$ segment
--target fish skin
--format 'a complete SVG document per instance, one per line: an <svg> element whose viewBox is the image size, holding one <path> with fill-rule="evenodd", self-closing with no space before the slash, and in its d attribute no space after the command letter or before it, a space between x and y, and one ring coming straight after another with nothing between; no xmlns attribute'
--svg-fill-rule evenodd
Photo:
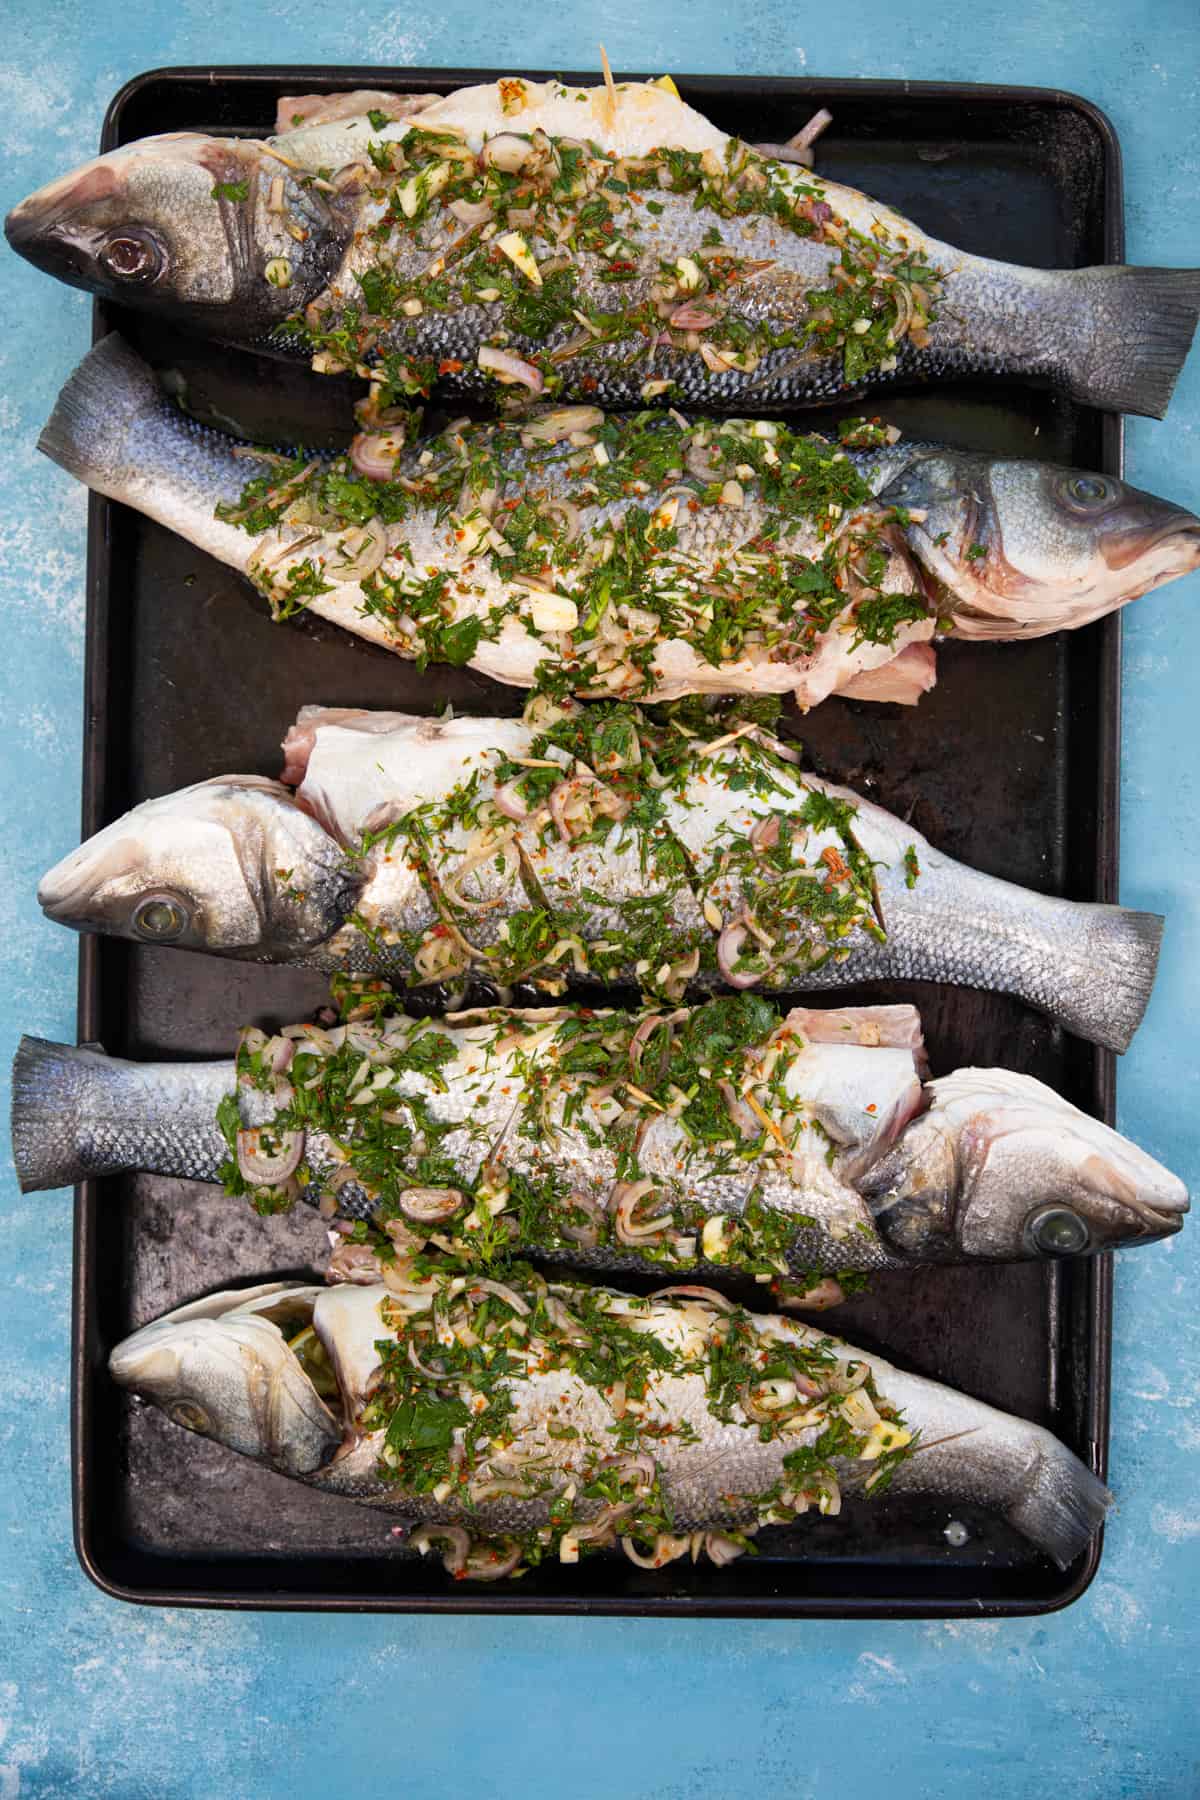
<svg viewBox="0 0 1200 1800"><path fill-rule="evenodd" d="M362 116L307 124L265 142L177 134L123 147L50 184L13 209L5 224L11 246L44 270L114 300L160 311L213 337L288 354L308 354L306 343L279 338L277 327L300 312L338 327L364 301L357 277L382 262L376 228L389 192L371 166L370 149L402 140L414 124L408 117L375 128ZM1044 381L1084 403L1163 416L1200 312L1200 277L1193 271L1113 268L1042 272L964 254L858 192L768 159L755 162L753 180L832 209L832 229L919 259L936 302L927 331L913 335L897 310L898 343L864 381L838 345L830 354L796 346L765 350L754 368L711 370L678 330L673 344L643 349L630 370L628 338L555 368L548 357L579 331L573 319L539 339L510 332L511 347L540 359L564 381L563 394L618 406L638 405L646 381L669 381L682 404L709 410L758 410L822 401L883 383L983 374ZM733 289L733 311L746 328L794 329L811 315L810 293L827 289L842 241L788 230L774 213L724 217L689 192L647 191L661 211L653 217L622 201L613 228L639 271L615 290L621 311L642 306L662 263L696 253L711 230L749 270ZM644 156L664 148L707 154L718 177L742 149L680 100L652 84L573 90L515 80L452 93L421 111L420 129L457 131L476 154L497 133L590 139L607 156ZM462 363L442 378L466 392L485 389L476 352L504 327L504 307L452 294L449 307L374 324L377 346L438 365ZM400 272L421 281L442 247L465 234L436 196L420 233L393 233L386 246ZM577 250L578 298L612 312L614 285L599 277L609 259ZM530 247L541 263L557 255L556 215L527 229ZM317 170L361 170L344 190L310 185ZM284 259L288 284L274 288L264 271ZM505 108L502 90L526 92L520 108Z"/></svg>
<svg viewBox="0 0 1200 1800"><path fill-rule="evenodd" d="M591 1523L608 1543L636 1520L580 1493L597 1474L613 1468L617 1400L574 1370L536 1308L540 1288L515 1276L501 1291L534 1308L535 1328L557 1368L500 1382L511 1404L503 1454L468 1452L471 1483L483 1492L491 1476L517 1477L530 1464L547 1480L538 1498L506 1495L479 1498L470 1508L451 1495L415 1492L378 1474L386 1432L361 1426L364 1399L378 1376L379 1345L420 1328L435 1295L446 1312L473 1281L436 1274L399 1294L381 1284L329 1291L288 1284L217 1294L144 1327L113 1348L108 1365L115 1381L159 1405L174 1421L330 1493L353 1499L431 1527L460 1527L491 1548L468 1572L498 1572L512 1539L529 1541L544 1531L563 1561L573 1560L570 1531ZM822 1476L790 1477L782 1459L792 1450L811 1447L840 1401L813 1399L814 1421L769 1437L736 1400L726 1418L713 1412L709 1390L711 1346L737 1323L774 1359L817 1349L836 1360L825 1379L843 1382L866 1364L876 1393L916 1437L916 1449L893 1465L889 1489L929 1499L932 1530L941 1531L946 1505L978 1505L998 1514L1065 1568L1098 1529L1111 1496L1093 1474L1049 1432L778 1315L732 1313L728 1302L701 1289L647 1299L554 1283L548 1297L576 1320L604 1296L608 1315L661 1344L674 1360L648 1380L644 1414L677 1430L637 1437L635 1453L649 1460L676 1539L655 1538L656 1561L701 1548L691 1533L751 1533L782 1516L779 1501L759 1498L782 1484L802 1513L824 1491L823 1511L841 1506L829 1475L847 1495L860 1495L876 1464L839 1456ZM322 1401L288 1349L284 1336L308 1315L339 1378L338 1392ZM294 1312L282 1331L271 1315L282 1304ZM571 1523L551 1525L550 1496ZM469 1382L453 1386L460 1396L475 1391Z"/></svg>
<svg viewBox="0 0 1200 1800"><path fill-rule="evenodd" d="M796 1276L933 1261L1019 1260L1047 1254L1033 1224L1047 1210L1068 1214L1075 1247L1096 1251L1177 1231L1188 1203L1184 1184L1134 1146L1027 1075L969 1068L924 1085L920 1018L910 1006L791 1011L783 1020L760 1001L742 997L666 1014L484 1009L428 1020L353 1021L323 1037L307 1026L281 1095L277 1077L252 1075L286 1043L253 1033L236 1065L137 1065L27 1038L14 1065L13 1139L21 1183L27 1190L129 1169L213 1181L231 1154L214 1116L222 1095L236 1092L242 1128L264 1134L247 1142L284 1147L300 1177L247 1191L273 1206L326 1193L340 1215L386 1225L406 1254L431 1238L470 1251L480 1234L497 1234L512 1247L604 1270L664 1267ZM305 1110L311 1083L340 1096L353 1069L356 1084L325 1119ZM437 1174L411 1148L436 1130ZM345 1144L368 1165L347 1179ZM724 1080L723 1111L697 1113L718 1090ZM433 1224L419 1208L431 1196L440 1209Z"/></svg>
<svg viewBox="0 0 1200 1800"><path fill-rule="evenodd" d="M753 747L780 743L761 727L748 738L736 711L708 732L734 740L709 755L701 737L691 768L659 794L661 814L650 829L617 823L602 840L562 843L543 805L525 824L507 820L494 807L499 757L529 759L542 741L534 723L496 718L451 719L306 707L285 742L285 786L227 778L144 803L70 854L43 878L38 897L48 917L66 925L145 940L140 911L157 894L172 895L188 921L173 941L186 948L379 976L406 988L476 978L560 986L564 978L632 983L666 998L723 982L716 954L745 908L778 939L768 964L730 966L749 985L823 992L866 980L930 979L1014 994L1077 1034L1123 1052L1137 1029L1153 984L1162 927L1158 915L1038 894L975 871L941 854L918 832L867 800ZM780 872L747 850L750 832L775 815L785 834L812 792L855 809L848 831L872 865L872 884L844 882L838 892L860 895L857 917L844 917L833 944L802 911L778 913L769 888ZM500 834L525 859L498 873L490 857L469 870L476 825L446 822L424 831L424 861L415 864L397 827L471 782ZM500 933L516 915L529 913L531 880L561 919L560 944L578 929L585 970L567 954L513 969ZM636 937L626 955L592 952L593 944L620 943L640 905L656 892L672 931L653 968L636 969ZM849 854L840 827L807 827L801 864L831 883L826 860ZM659 741L646 715L627 707L610 714L641 733L642 757ZM688 862L660 873L655 854L664 825ZM474 950L469 962L443 930L448 918ZM369 833L396 828L362 858L353 853ZM444 948L459 959L442 969L417 960ZM769 771L769 792L746 785L746 769ZM553 748L565 779L579 769L566 749ZM723 869L721 860L733 845L748 853ZM692 945L700 946L700 965L683 975ZM455 907L457 893L480 905Z"/></svg>
<svg viewBox="0 0 1200 1800"><path fill-rule="evenodd" d="M300 606L400 655L460 661L507 685L531 686L548 675L591 697L667 700L691 693L792 694L803 709L841 692L886 698L914 703L934 681L934 633L985 639L1025 638L1083 625L1200 565L1200 518L1103 475L916 444L830 452L821 479L857 477L868 495L832 520L825 507L809 518L799 485L778 500L765 490L773 422L659 420L652 434L685 465L648 494L595 495L595 449L529 443L510 425L476 425L404 448L392 465L397 481L425 484L397 522L317 524L293 512L255 535L215 513L236 510L246 483L278 471L168 404L142 359L113 335L91 351L64 388L38 447L94 490L132 506L251 578L278 611ZM508 576L512 546L487 534L530 491L538 496L534 538L544 537L550 597ZM629 576L614 575L602 604L596 601L597 556L633 530L643 545ZM816 568L834 602L815 624L808 580ZM636 420L602 425L616 448L638 445ZM711 643L712 606L728 610L737 630ZM718 476L711 480L687 466L687 457L717 451ZM572 515L579 524L569 544L554 539ZM544 613L554 597L567 608L561 620ZM881 604L891 623L863 626ZM771 538L774 563L761 561L763 534ZM445 632L475 634L454 650ZM737 505L722 499L736 470ZM825 568L840 543L845 567Z"/></svg>

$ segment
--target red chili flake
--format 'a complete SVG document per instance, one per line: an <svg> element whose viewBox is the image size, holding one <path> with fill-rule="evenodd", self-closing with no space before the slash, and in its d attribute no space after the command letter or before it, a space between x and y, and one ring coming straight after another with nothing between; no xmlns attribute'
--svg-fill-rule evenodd
<svg viewBox="0 0 1200 1800"><path fill-rule="evenodd" d="M873 1114L877 1112L877 1105L874 1103L869 1103L865 1109L868 1112Z"/></svg>
<svg viewBox="0 0 1200 1800"><path fill-rule="evenodd" d="M438 364L438 375L456 374L462 372L464 365L460 359L454 358L445 358Z"/></svg>

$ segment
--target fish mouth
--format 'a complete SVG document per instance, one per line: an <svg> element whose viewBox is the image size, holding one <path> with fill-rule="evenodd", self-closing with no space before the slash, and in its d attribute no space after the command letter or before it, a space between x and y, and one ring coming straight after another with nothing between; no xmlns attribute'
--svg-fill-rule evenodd
<svg viewBox="0 0 1200 1800"><path fill-rule="evenodd" d="M1177 1234L1183 1227L1183 1213L1158 1212L1148 1206L1141 1210L1139 1217L1141 1225L1137 1241L1152 1242L1161 1240Z"/></svg>
<svg viewBox="0 0 1200 1800"><path fill-rule="evenodd" d="M11 249L41 270L73 286L102 286L95 261L95 215L90 209L109 206L119 195L122 185L121 171L114 163L102 158L53 180L16 205L5 219L5 234Z"/></svg>
<svg viewBox="0 0 1200 1800"><path fill-rule="evenodd" d="M36 891L37 902L46 918L55 923L79 931L95 931L104 929L102 918L96 912L92 898L93 884L83 870L72 868L72 858L68 857L44 875Z"/></svg>
<svg viewBox="0 0 1200 1800"><path fill-rule="evenodd" d="M1184 509L1171 509L1169 515L1154 522L1137 524L1105 535L1102 548L1105 563L1115 571L1130 567L1145 559L1151 559L1155 567L1149 585L1184 575L1200 567L1200 518Z"/></svg>
<svg viewBox="0 0 1200 1800"><path fill-rule="evenodd" d="M1162 1240L1178 1233L1190 1208L1190 1198L1182 1181L1178 1182L1174 1192L1156 1191L1152 1201L1130 1190L1130 1184L1119 1174L1107 1190L1094 1194L1093 1204L1079 1209L1087 1224L1091 1240L1089 1248L1096 1251L1128 1247Z"/></svg>
<svg viewBox="0 0 1200 1800"><path fill-rule="evenodd" d="M38 205L35 198L22 203L6 216L4 230L9 246L34 267L68 285L89 290L98 286L93 253L80 239L79 233Z"/></svg>
<svg viewBox="0 0 1200 1800"><path fill-rule="evenodd" d="M1180 1183L1181 1197L1173 1204L1163 1202L1160 1198L1155 1205L1140 1199L1122 1201L1123 1210L1137 1223L1137 1241L1153 1241L1174 1235L1181 1230L1186 1216L1190 1209L1190 1197Z"/></svg>
<svg viewBox="0 0 1200 1800"><path fill-rule="evenodd" d="M96 839L78 847L45 873L38 885L36 899L45 916L55 923L80 931L114 932L120 929L111 916L119 903L99 897L106 884L135 873L139 866L139 847L127 837L111 840L97 847Z"/></svg>

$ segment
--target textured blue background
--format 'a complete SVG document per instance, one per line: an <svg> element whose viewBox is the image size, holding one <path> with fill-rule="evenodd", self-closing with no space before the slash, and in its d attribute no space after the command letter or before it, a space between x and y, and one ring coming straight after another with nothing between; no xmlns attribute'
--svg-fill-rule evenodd
<svg viewBox="0 0 1200 1800"><path fill-rule="evenodd" d="M355 1793L622 1796L829 1795L961 1796L970 1780L990 1796L1193 1796L1200 1792L1200 1728L1187 1686L1200 1650L1200 1349L1195 1302L1200 1223L1174 1243L1120 1259L1112 1459L1120 1496L1099 1578L1077 1607L1043 1621L963 1624L709 1624L204 1615L123 1608L88 1586L71 1551L68 1466L69 1212L64 1194L19 1199L5 1170L0 1263L0 1797L79 1795L137 1800ZM165 64L246 61L586 68L603 39L615 67L1057 84L1090 97L1112 116L1126 153L1130 261L1200 263L1200 13L1193 0L1041 0L1031 9L1005 0L936 0L911 10L877 0L812 11L774 0L492 8L477 0L445 0L435 16L308 0L153 0L109 10L49 0L8 0L0 76L0 209L93 150L108 97L136 71ZM84 493L32 450L56 391L89 340L87 302L0 255L0 691L3 707L0 1047L5 1062L19 1030L73 1035L75 941L43 924L32 899L37 874L76 834L83 634ZM1134 607L1126 621L1123 899L1171 915L1163 966L1146 1025L1121 1069L1120 1124L1200 1189L1194 1024L1200 1005L1196 632L1200 576ZM1131 423L1128 475L1138 485L1200 503L1200 353L1183 376L1168 424Z"/></svg>

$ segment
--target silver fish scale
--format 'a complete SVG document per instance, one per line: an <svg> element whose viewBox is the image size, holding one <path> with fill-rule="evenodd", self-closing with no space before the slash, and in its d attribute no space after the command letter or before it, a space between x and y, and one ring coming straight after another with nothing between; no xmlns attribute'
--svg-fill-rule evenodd
<svg viewBox="0 0 1200 1800"><path fill-rule="evenodd" d="M646 1418L690 1425L698 1441L681 1444L668 1437L656 1441L654 1453L664 1494L679 1531L753 1524L756 1514L755 1499L782 1478L784 1455L815 1440L815 1427L763 1444L754 1424L720 1421L710 1412L704 1376L697 1374L661 1374L649 1382ZM566 1369L507 1384L515 1407L498 1462L535 1463L558 1490L602 1456L620 1455L612 1430L617 1421L611 1405L601 1392ZM336 1461L312 1480L314 1485L434 1523L463 1524L478 1534L523 1536L547 1524L550 1495L529 1499L503 1495L471 1506L406 1494L374 1473L384 1437L379 1431L369 1436L351 1458ZM581 1434L580 1440L551 1438L546 1426L555 1421L572 1424ZM604 1510L605 1502L579 1500L575 1510L582 1523Z"/></svg>
<svg viewBox="0 0 1200 1800"><path fill-rule="evenodd" d="M523 873L497 869L492 856L479 863L469 875L470 910L454 914L464 937L484 956L503 952L506 920L530 906L529 880L534 880L550 904L564 907L563 931L579 929L587 946L620 937L629 925L628 906L658 897L677 938L717 939L721 928L702 911L706 900L728 919L756 898L757 885L736 865L721 873L718 866L723 847L744 841L755 819L800 811L809 790L841 792L814 778L773 771L778 790L762 797L727 785L738 766L734 753L721 752L705 761L706 779L662 795L662 823L685 853L695 874L660 875L645 837L618 824L601 842L564 844L552 829L527 822L512 827L512 842L521 851ZM443 916L426 881L416 879L389 854L368 863L369 877L357 900L356 914L373 928L369 937L351 922L312 958L319 966L414 978L412 955L395 938L428 932ZM445 895L468 854L473 833L455 823L440 830L428 849L430 870ZM839 943L849 961L830 965L811 984L841 986L858 978L857 969L875 940L858 924ZM787 945L806 942L817 955L827 950L822 926L800 913L791 920ZM824 849L842 844L837 831L810 831L804 846L804 863L816 867ZM793 964L762 985L788 987L810 976ZM693 978L699 987L720 985L719 971L704 969ZM640 972L625 962L614 978L635 984ZM482 773L480 793L494 793L492 778ZM571 959L562 957L557 970L570 977ZM487 977L486 964L475 964L472 972Z"/></svg>
<svg viewBox="0 0 1200 1800"><path fill-rule="evenodd" d="M1012 994L1081 1036L1124 1051L1144 1012L1154 981L1163 921L1157 915L1041 894L977 872L945 856L881 808L834 787L857 806L855 837L876 863L880 901L888 935L884 945L861 933L847 965L828 965L805 976L804 985L815 990L836 987L848 980L909 979L933 980ZM921 873L911 889L907 886L903 858L909 845L916 849Z"/></svg>
<svg viewBox="0 0 1200 1800"><path fill-rule="evenodd" d="M34 1165L51 1173L59 1163L68 1171L61 1180L118 1173L133 1168L158 1169L189 1179L214 1182L229 1150L216 1122L217 1105L235 1086L232 1063L133 1063L110 1058L90 1045L75 1050L47 1044L14 1084L14 1146L19 1162L24 1149ZM59 1185L54 1179L42 1179L39 1186Z"/></svg>
<svg viewBox="0 0 1200 1800"><path fill-rule="evenodd" d="M946 1503L975 1504L1003 1517L1065 1566L1099 1526L1111 1497L1091 1472L1046 1430L853 1348L791 1321L758 1316L759 1331L782 1345L825 1343L841 1362L866 1361L882 1398L899 1412L907 1429L920 1437L920 1451L892 1469L892 1490ZM670 1435L652 1437L651 1452L676 1531L736 1529L756 1523L760 1497L787 1479L784 1457L816 1441L820 1424L785 1432L767 1444L737 1406L730 1422L713 1417L702 1363L693 1370L650 1375L644 1422L687 1424L696 1436L690 1444ZM608 1395L567 1371L553 1371L508 1383L513 1439L489 1454L476 1478L528 1469L547 1483L548 1493L561 1492L613 1444L614 1409ZM373 1434L310 1479L316 1485L431 1524L462 1525L475 1534L524 1536L548 1523L548 1494L532 1499L497 1497L469 1510L460 1502L410 1494L379 1479L376 1469L382 1434ZM861 1493L875 1465L838 1457L833 1464L843 1492ZM602 1506L576 1497L572 1507L580 1521L596 1516ZM550 1424L575 1426L580 1438L552 1438Z"/></svg>
<svg viewBox="0 0 1200 1800"><path fill-rule="evenodd" d="M788 1254L790 1267L868 1269L900 1266L901 1261L884 1247L863 1198L819 1154L793 1159L791 1169L761 1155L723 1170L707 1148L691 1143L679 1122L662 1114L650 1118L639 1137L637 1156L640 1176L653 1181L670 1204L700 1205L707 1215L741 1215L752 1196L770 1211L798 1215L798 1233ZM421 1074L406 1071L393 1085L396 1094L416 1097L437 1124L454 1127L438 1140L438 1151L452 1161L465 1183L475 1183L486 1160L494 1159L532 1184L552 1183L563 1192L578 1193L602 1209L619 1179L620 1159L605 1134L596 1144L565 1117L571 1098L587 1091L564 1077L536 1120L529 1119L527 1093L518 1077L493 1070L451 1078L448 1092L441 1093ZM627 1253L615 1248L571 1251L571 1260L597 1269L634 1270L663 1266L631 1244ZM322 1134L313 1132L306 1145L306 1157L318 1176L334 1171L339 1161ZM370 1202L347 1193L342 1209L353 1216L370 1216ZM718 1274L719 1266L701 1260L701 1267Z"/></svg>
<svg viewBox="0 0 1200 1800"><path fill-rule="evenodd" d="M643 853L642 840L618 826L599 844L566 844L526 823L513 832L547 900L581 916L585 942L604 941L627 927L626 905L659 894L674 934L715 940L724 924L761 891L747 872L715 869L722 843L745 839L756 817L797 812L808 789L823 791L855 807L853 835L874 864L885 942L881 943L858 923L838 945L845 958L813 969L785 961L759 985L822 991L873 979L936 980L1013 994L1081 1035L1124 1049L1144 1010L1153 981L1162 922L1155 916L1040 894L974 871L935 850L916 830L852 792L812 777L776 773L782 791L763 796L733 790L716 775L734 772L733 750L709 759L710 779L664 795L663 820L690 857L696 875L663 880ZM378 860L358 901L359 911L380 933L368 941L355 925L346 926L312 958L318 964L414 980L411 953L394 941L398 933L425 933L441 916L426 885ZM470 873L469 894L479 905L456 917L466 938L485 957L500 947L503 921L532 903L520 878L496 870L490 858ZM431 855L435 880L449 884L467 856L471 833L455 825L436 835ZM789 943L806 939L820 952L825 946L820 928L798 915L789 930ZM838 835L812 832L803 854L811 866ZM720 972L707 967L693 978L697 987L719 986ZM921 871L909 888L904 857L911 848ZM647 976L626 963L615 977L632 983ZM573 981L571 958L561 956L555 972ZM716 924L701 911L706 898L718 909ZM487 962L482 959L471 972L487 977Z"/></svg>
<svg viewBox="0 0 1200 1800"><path fill-rule="evenodd" d="M636 277L616 283L600 279L605 260L583 250L573 253L579 310L599 313L630 310L646 302L662 262L694 254L706 231L717 230L729 256L770 265L738 283L731 291L730 316L780 331L798 328L808 318L808 291L827 286L841 253L839 247L793 233L768 216L732 220L664 190L655 196L662 206ZM639 406L645 381L672 381L682 404L698 410L778 409L848 393L841 352L828 356L800 346L764 350L754 371L710 371L699 354L639 338L603 344L559 366L566 394L582 392L606 407ZM558 325L537 341L506 329L503 304L475 302L443 310L429 305L419 317L387 321L378 338L384 349L414 358L462 361L462 373L443 375L449 386L472 391L489 391L492 386L475 364L478 348L502 335L518 352L550 354L580 334L576 320ZM378 265L418 283L436 258L462 234L457 222L436 204L421 236L399 231L383 246L370 237L384 210L376 201L365 207L348 254L314 309L361 306L357 276ZM873 370L868 385L940 372L946 365L947 351L916 350L904 339L896 348L897 367L890 373ZM530 227L524 235L539 263L562 253L562 247ZM943 247L920 240L921 255L950 261Z"/></svg>
<svg viewBox="0 0 1200 1800"><path fill-rule="evenodd" d="M1162 414L1195 322L1196 280L1192 272L1101 269L1043 272L966 254L934 239L865 195L816 178L835 215L865 239L884 226L886 248L912 254L934 272L934 310L922 348L902 336L888 360L857 383L848 383L841 349L827 355L800 345L763 350L753 371L710 371L698 353L637 338L601 345L560 365L564 397L593 399L608 406L637 405L645 380L671 380L680 403L700 411L781 410L895 384L970 373L1044 378L1096 403ZM801 329L810 316L809 292L828 286L840 247L796 234L768 216L727 219L684 196L658 191L662 212L633 251L641 266L628 282L601 281L605 260L587 251L572 252L581 297L599 312L627 310L646 298L660 265L697 252L705 231L717 231L722 254L767 265L735 284L729 297L731 315L781 331ZM498 341L532 353L558 349L577 332L575 320L555 328L542 341L507 333L502 303L471 303L386 323L380 337L385 346L413 356L461 360L462 372L443 375L448 385L478 393L486 385L474 359L482 343ZM343 261L316 305L339 320L346 306L362 309L357 275L385 261L418 284L461 233L458 222L436 203L419 238L404 232L382 246L370 236L384 209L376 199L363 204ZM563 246L540 236L535 223L525 237L538 261L563 254ZM1164 357L1141 355L1138 340L1161 338L1173 345ZM1135 396L1139 378L1155 391L1139 404Z"/></svg>

